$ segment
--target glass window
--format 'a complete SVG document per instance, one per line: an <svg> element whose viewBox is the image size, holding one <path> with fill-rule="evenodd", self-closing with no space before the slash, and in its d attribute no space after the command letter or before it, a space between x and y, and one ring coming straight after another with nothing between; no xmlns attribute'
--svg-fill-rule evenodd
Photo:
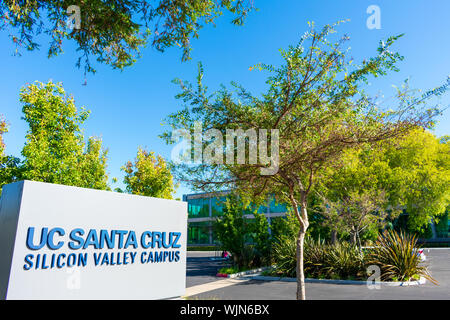
<svg viewBox="0 0 450 320"><path fill-rule="evenodd" d="M191 199L187 200L188 204L188 217L190 218L209 217L209 198L200 198L196 199Z"/></svg>
<svg viewBox="0 0 450 320"><path fill-rule="evenodd" d="M211 199L212 207L212 216L214 217L221 216L223 215L223 211L226 206L226 197L215 197Z"/></svg>
<svg viewBox="0 0 450 320"><path fill-rule="evenodd" d="M209 244L209 235L211 226L211 222L199 222L195 223L189 223L188 230L188 244L190 245L203 244Z"/></svg>
<svg viewBox="0 0 450 320"><path fill-rule="evenodd" d="M279 203L276 202L275 199L272 199L270 203L270 209L269 207L270 213L283 213L287 212L287 208L285 204Z"/></svg>

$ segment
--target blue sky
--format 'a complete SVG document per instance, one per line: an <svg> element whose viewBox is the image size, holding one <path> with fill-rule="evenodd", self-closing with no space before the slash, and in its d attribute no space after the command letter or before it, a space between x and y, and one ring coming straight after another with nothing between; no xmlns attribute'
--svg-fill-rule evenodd
<svg viewBox="0 0 450 320"><path fill-rule="evenodd" d="M340 1L322 0L311 1L295 0L271 1L255 0L255 6L260 9L248 17L244 26L238 27L231 25L229 16L219 17L215 27L209 26L201 31L199 39L193 41L192 61L181 62L181 51L176 47L160 53L150 47L142 50L143 57L133 66L121 72L102 65L97 66L98 74L87 76L87 85L83 86L84 79L83 72L74 66L77 56L72 43L66 43L64 55L47 60L45 43L49 42L47 38L41 38L42 50L34 52L23 52L21 57L13 56L14 47L5 32L0 33L1 96L0 111L10 125L10 131L5 137L8 154L19 156L24 143L27 126L21 118L21 106L18 100L21 86L36 80L46 83L50 78L55 82L62 82L66 91L74 96L77 106L84 106L92 112L84 127L85 136L102 136L104 146L109 149L108 170L110 177L118 177L119 183L114 186L122 186L123 173L119 169L125 162L135 157L139 145L169 158L171 149L157 136L165 130L161 124L164 118L181 107L180 101L173 98L179 89L170 81L176 78L193 80L196 74L198 61L202 61L205 71L205 82L211 90L218 89L218 85L237 81L256 95L264 91L265 85L265 75L257 71L250 71L249 67L261 62L275 65L281 62L278 50L296 42L307 29L307 21L314 21L318 27L343 19L351 20L339 28L340 32L349 34L352 55L357 61L375 55L379 41L393 35L405 33L395 46L396 50L406 57L399 65L401 71L372 82L372 88L389 96L393 94L392 84L399 84L406 78L410 77L412 86L426 90L442 85L450 73L450 18L450 0L413 0L409 1L353 0ZM369 30L365 24L369 15L365 12L369 5L378 5L381 10L381 29ZM450 134L450 110L446 109L437 126L435 132L438 136ZM443 105L450 105L450 93L441 99ZM177 197L190 190L182 185L177 192Z"/></svg>

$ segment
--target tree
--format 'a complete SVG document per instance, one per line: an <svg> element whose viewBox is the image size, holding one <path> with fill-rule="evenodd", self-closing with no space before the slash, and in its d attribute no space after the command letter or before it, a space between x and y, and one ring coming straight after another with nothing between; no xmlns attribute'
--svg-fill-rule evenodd
<svg viewBox="0 0 450 320"><path fill-rule="evenodd" d="M5 145L3 137L4 134L8 132L8 129L6 121L1 117L0 118L0 157L3 157L4 155Z"/></svg>
<svg viewBox="0 0 450 320"><path fill-rule="evenodd" d="M397 192L391 196L398 206L402 206L408 215L408 227L410 231L420 231L443 214L450 203L450 143L444 138L440 139L427 131L418 129L413 131L408 135L399 139L393 144L387 145L384 152L379 155L391 170L394 188Z"/></svg>
<svg viewBox="0 0 450 320"><path fill-rule="evenodd" d="M360 252L362 252L361 233L369 227L374 226L381 228L385 224L388 213L385 209L387 201L385 192L382 190L362 190L358 191L351 191L342 196L342 198L332 201L323 197L322 211L326 218L326 223L334 232L340 229L350 233L351 237L351 241L354 245L358 245Z"/></svg>
<svg viewBox="0 0 450 320"><path fill-rule="evenodd" d="M183 110L169 116L167 120L173 129L194 130L196 121L200 121L205 129L215 128L215 137L210 134L206 135L203 151L209 153L221 135L226 135L227 129L258 130L263 136L268 128L276 131L260 147L260 163L249 161L236 165L236 152L232 153L235 161L227 161L227 151L238 149L236 144L213 148L216 162L209 161L198 165L179 163L176 175L179 180L189 182L195 187L205 189L218 186L238 189L241 193L256 196L274 194L290 204L300 225L297 237L297 299L305 299L305 291L303 265L303 247L305 234L309 225L307 204L318 170L325 168L345 150L367 143L374 143L404 134L415 127L431 125L432 119L436 114L436 108L425 109L425 100L415 98L406 85L398 90L398 107L386 104L381 108L362 90L370 75L376 77L386 75L388 71L397 71L396 63L403 58L397 53L391 52L390 48L400 36L392 37L380 43L377 56L363 61L361 65L355 65L342 48L348 37L344 36L333 42L328 41L336 31L336 24L326 26L318 31L313 27L303 36L298 44L280 52L285 63L279 67L261 64L254 67L268 72L267 91L259 98L234 83L236 90L231 93L226 87L214 94L209 93L202 82L203 74L201 67L197 80L197 87L177 79L183 91L177 96L187 104ZM272 142L275 147L268 162L261 155ZM171 132L166 132L163 136L168 143L174 143ZM258 145L248 137L249 152Z"/></svg>
<svg viewBox="0 0 450 320"><path fill-rule="evenodd" d="M119 0L105 1L63 0L65 1L51 0L23 1L5 0L0 3L0 15L4 21L0 29L5 29L9 28L10 36L16 47L16 53L19 46L31 51L41 47L35 41L41 33L49 34L51 39L47 57L53 57L63 52L63 40L73 40L76 44L77 50L82 53L77 62L78 68L83 62L86 72L95 72L89 58L94 57L97 61L120 69L132 65L140 55L140 49L148 43L160 52L175 45L183 50L182 60L189 60L191 48L190 40L199 36L199 32L205 25L212 24L225 11L229 11L233 16L232 23L236 25L242 25L246 16L253 8L252 1L240 0L201 0L178 1L168 0L151 1L139 0L125 1ZM79 28L68 28L68 21L74 11L79 17Z"/></svg>
<svg viewBox="0 0 450 320"><path fill-rule="evenodd" d="M352 242L361 248L361 234L364 230L384 227L388 217L392 221L400 212L396 203L388 201L389 195L393 193L391 171L384 166L389 164L376 160L385 141L376 146L370 144L363 145L356 149L347 150L330 166L318 173L318 182L315 187L316 199L319 204L318 212L325 218L321 222L331 230L331 242L335 242L338 234L349 233Z"/></svg>
<svg viewBox="0 0 450 320"><path fill-rule="evenodd" d="M225 206L223 213L214 223L214 228L218 239L223 249L230 252L234 263L238 268L247 267L250 263L251 257L249 253L249 249L246 245L246 241L250 232L250 227L248 219L245 218L244 213L244 206L237 195L231 195L226 198Z"/></svg>
<svg viewBox="0 0 450 320"><path fill-rule="evenodd" d="M18 158L11 156L5 154L5 144L3 139L3 135L8 132L8 126L6 120L0 116L0 196L1 194L1 189L3 185L13 182L18 174L18 168L20 161Z"/></svg>
<svg viewBox="0 0 450 320"><path fill-rule="evenodd" d="M134 162L128 161L122 169L126 174L124 181L128 193L146 196L169 199L173 199L173 195L176 187L173 182L173 178L170 169L167 165L165 160L159 155L155 156L154 152L150 152L143 149L139 148Z"/></svg>
<svg viewBox="0 0 450 320"><path fill-rule="evenodd" d="M253 243L256 251L256 255L259 260L257 263L259 265L270 265L271 261L272 245L272 238L269 232L269 224L266 217L263 213L259 213L254 209L253 214L254 217L250 223L250 230Z"/></svg>
<svg viewBox="0 0 450 320"><path fill-rule="evenodd" d="M30 125L26 137L26 142L22 152L24 159L20 166L18 178L53 183L106 190L108 189L106 169L107 151L102 149L102 144L100 139L90 137L86 145L80 127L88 117L89 112L82 108L78 113L73 97L66 94L61 84L55 84L50 81L46 83L36 82L21 89L20 100L23 104L23 119Z"/></svg>
<svg viewBox="0 0 450 320"><path fill-rule="evenodd" d="M321 211L327 218L325 223L336 230L348 231L349 225L345 218L349 211L345 208L354 207L353 196L364 197L368 200L373 199L365 204L378 202L379 208L376 209L376 218L381 219L384 215L379 215L383 210L389 212L384 216L392 223L403 209L408 216L407 225L410 232L420 232L434 220L438 220L445 211L449 203L450 178L449 171L450 166L449 147L445 139L439 139L430 132L422 129L415 129L406 135L393 139L388 143L383 142L377 145L365 145L358 149L343 154L334 166L321 173L320 178L320 183L316 188L322 202ZM378 224L380 228L384 223Z"/></svg>

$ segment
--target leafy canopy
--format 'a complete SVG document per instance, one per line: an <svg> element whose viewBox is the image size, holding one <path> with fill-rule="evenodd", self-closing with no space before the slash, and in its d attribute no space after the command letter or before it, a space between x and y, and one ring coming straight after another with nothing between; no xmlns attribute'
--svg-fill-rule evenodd
<svg viewBox="0 0 450 320"><path fill-rule="evenodd" d="M243 164L225 162L227 148L222 145L214 150L216 159L221 158L221 162L193 164L184 163L176 164L176 177L200 189L215 188L219 186L238 189L243 195L262 196L273 194L285 202L289 202L300 225L297 241L297 299L305 299L305 288L303 266L303 244L309 221L307 204L318 172L327 167L344 151L365 144L370 144L400 136L417 127L430 127L433 123L433 119L440 111L435 107L430 107L425 104L426 99L417 99L406 84L398 91L396 100L379 104L364 91L370 77L386 76L388 72L398 70L396 64L404 58L390 48L402 35L394 36L380 42L376 56L355 64L343 46L349 40L349 36L335 37L337 23L316 30L313 24L297 44L281 51L283 62L280 66L257 64L254 68L267 72L267 90L259 97L253 95L240 85L232 84L235 90L231 91L225 87L211 94L203 83L203 72L200 66L196 86L177 79L182 91L178 96L185 104L184 108L168 117L168 124L174 129L194 130L196 122L200 121L205 129L215 128L225 137L227 129L258 130L266 129L279 130L278 138L268 138L268 147L273 141L278 148L278 157L272 157L271 165L275 165L276 169L271 175L262 175L260 169L268 166L263 162L247 162ZM171 131L162 135L168 143L173 143ZM212 138L203 144L203 150L209 150L211 142Z"/></svg>
<svg viewBox="0 0 450 320"><path fill-rule="evenodd" d="M36 82L21 89L20 100L23 105L23 119L30 125L26 137L26 142L22 151L23 161L20 166L19 179L23 179L98 189L108 190L106 169L107 151L102 149L102 143L100 139L91 137L85 143L80 126L88 118L89 112L82 108L78 111L72 96L68 96L60 83L56 84L50 81L46 83Z"/></svg>
<svg viewBox="0 0 450 320"><path fill-rule="evenodd" d="M247 14L253 9L252 1L240 0L188 0L184 1L164 0L147 1L143 0L132 0L128 1L116 0L107 1L95 0L86 1L82 0L39 0L27 1L3 0L0 4L0 16L3 20L0 29L8 29L10 36L16 47L16 52L20 49L35 50L41 46L36 39L42 33L47 34L51 39L47 57L53 57L63 52L63 41L67 39L76 42L77 50L82 53L77 62L79 68L83 63L86 72L95 72L90 60L93 56L97 61L119 69L132 65L140 55L140 49L149 44L160 52L175 45L182 49L182 60L189 60L191 48L190 39L199 37L199 31L206 25L211 24L227 10L233 15L232 23L236 25L242 25ZM80 9L81 28L70 30L66 24L69 16L66 12L68 7L76 4Z"/></svg>
<svg viewBox="0 0 450 320"><path fill-rule="evenodd" d="M2 118L4 117L0 117L0 157L3 157L5 148L5 144L4 142L3 135L8 132L8 127L6 121Z"/></svg>
<svg viewBox="0 0 450 320"><path fill-rule="evenodd" d="M139 148L134 162L128 161L122 169L125 173L124 182L128 193L159 198L172 199L175 192L176 187L173 182L173 178L170 169L164 159L160 155L155 156L154 152L150 152L146 150Z"/></svg>
<svg viewBox="0 0 450 320"><path fill-rule="evenodd" d="M220 164L203 163L196 165L184 163L176 164L175 174L180 181L184 181L199 189L216 189L221 186L239 189L255 195L269 193L282 196L296 208L298 200L306 204L306 196L311 189L316 173L322 168L327 166L345 150L367 143L373 143L401 135L418 126L430 126L437 111L435 107L425 107L425 101L414 100L407 85L398 90L396 106L391 102L380 106L374 98L364 92L369 76L378 77L397 70L396 63L404 58L390 49L401 35L381 41L375 57L363 60L359 65L349 58L348 50L343 48L349 36L335 37L337 23L318 30L311 23L311 29L302 36L298 44L281 51L284 62L278 67L259 63L253 69L261 70L268 74L267 80L268 90L259 97L254 95L238 84L232 83L234 89L230 90L224 86L219 91L211 93L203 83L203 69L200 64L196 85L178 79L174 81L181 86L181 93L176 96L185 103L184 108L168 117L167 122L174 129L185 129L193 131L196 121L200 121L204 129L216 128L225 136L227 129L279 129L279 156L278 171L272 175L260 175L260 168L265 166L260 163L231 164L226 162L226 148L215 150L224 161ZM167 143L173 143L171 131L167 131L163 136ZM204 151L211 141L205 141L203 145ZM269 137L268 146L272 143Z"/></svg>

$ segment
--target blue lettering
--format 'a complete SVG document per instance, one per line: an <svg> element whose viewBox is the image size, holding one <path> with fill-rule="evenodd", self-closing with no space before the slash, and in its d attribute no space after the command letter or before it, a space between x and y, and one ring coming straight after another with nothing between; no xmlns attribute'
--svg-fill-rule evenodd
<svg viewBox="0 0 450 320"><path fill-rule="evenodd" d="M47 255L45 254L43 254L42 259L42 263L41 268L44 269L48 269L49 267L50 266L46 265L46 259Z"/></svg>
<svg viewBox="0 0 450 320"><path fill-rule="evenodd" d="M128 233L128 231L120 230L116 230L115 233L119 235L119 240L118 247L120 250L123 246L123 241L124 235Z"/></svg>
<svg viewBox="0 0 450 320"><path fill-rule="evenodd" d="M74 250L82 248L84 244L84 240L82 237L77 236L77 234L81 235L81 236L85 233L83 229L78 228L73 230L72 230L70 234L70 239L74 240L70 242L69 243L68 245L70 249ZM77 243L79 244L74 244Z"/></svg>
<svg viewBox="0 0 450 320"><path fill-rule="evenodd" d="M123 264L126 265L128 264L129 252L125 252L124 255L123 260Z"/></svg>
<svg viewBox="0 0 450 320"><path fill-rule="evenodd" d="M84 266L82 267L86 266L87 262L87 253L81 254L81 252L78 256L78 264L76 265L80 266Z"/></svg>
<svg viewBox="0 0 450 320"><path fill-rule="evenodd" d="M128 248L129 245L131 245L135 248L139 247L138 246L138 245L135 232L134 231L130 231L124 247L125 249Z"/></svg>
<svg viewBox="0 0 450 320"><path fill-rule="evenodd" d="M76 261L76 255L73 253L72 253L68 255L67 260L67 266L69 267L73 267L71 266L75 265Z"/></svg>
<svg viewBox="0 0 450 320"><path fill-rule="evenodd" d="M162 262L163 260L163 252L155 252L155 255L154 262Z"/></svg>
<svg viewBox="0 0 450 320"><path fill-rule="evenodd" d="M152 239L152 248L154 248L156 244L158 244L158 248L161 248L161 232L153 232L152 235L153 236ZM156 240L154 239L157 238Z"/></svg>
<svg viewBox="0 0 450 320"><path fill-rule="evenodd" d="M130 253L131 257L131 264L133 264L135 260L135 255L136 257L137 252L132 252Z"/></svg>
<svg viewBox="0 0 450 320"><path fill-rule="evenodd" d="M57 259L57 260L56 264L58 268L61 268L65 266L65 262L62 263L62 265L60 259L61 257L65 258L67 256L64 254L60 254Z"/></svg>
<svg viewBox="0 0 450 320"><path fill-rule="evenodd" d="M55 250L56 250L62 247L64 243L63 241L58 242L57 246L56 244L55 246L53 239L55 233L58 233L60 237L65 235L65 231L61 228L53 228L48 232L47 239L47 245L50 249Z"/></svg>
<svg viewBox="0 0 450 320"><path fill-rule="evenodd" d="M27 247L31 250L38 250L42 248L43 248L47 241L48 232L48 228L43 228L41 232L41 239L39 244L38 245L34 245L33 243L34 233L35 228L33 227L29 227L28 230L27 235L27 239L26 243Z"/></svg>
<svg viewBox="0 0 450 320"><path fill-rule="evenodd" d="M103 254L103 258L101 264L101 265L105 264L109 265L110 264L109 257L107 254Z"/></svg>
<svg viewBox="0 0 450 320"><path fill-rule="evenodd" d="M99 243L97 233L95 229L91 229L88 234L86 240L86 241L84 244L83 249L85 249L90 245L94 245L95 250L96 249L99 249Z"/></svg>
<svg viewBox="0 0 450 320"><path fill-rule="evenodd" d="M146 231L142 233L141 238L141 246L145 249L149 248L152 245L151 242L146 242L146 237L151 237L152 235L153 234L149 231Z"/></svg>
<svg viewBox="0 0 450 320"><path fill-rule="evenodd" d="M35 269L38 269L39 268L40 258L40 254L37 254L36 259Z"/></svg>
<svg viewBox="0 0 450 320"><path fill-rule="evenodd" d="M175 236L175 240L172 241L172 248L180 248L181 246L181 244L178 244L178 240L180 239L181 233L179 232L173 232L172 231L171 236Z"/></svg>
<svg viewBox="0 0 450 320"><path fill-rule="evenodd" d="M141 255L141 263L145 263L147 261L145 257L147 253L146 252L142 252Z"/></svg>
<svg viewBox="0 0 450 320"><path fill-rule="evenodd" d="M97 267L98 263L99 265L100 259L102 255L101 253L97 254L97 253L92 254L94 255L94 262Z"/></svg>
<svg viewBox="0 0 450 320"><path fill-rule="evenodd" d="M115 244L115 235L114 231L111 231L110 235L107 230L101 230L100 233L100 248L103 249L105 240L109 249L113 249Z"/></svg>
<svg viewBox="0 0 450 320"><path fill-rule="evenodd" d="M24 270L30 270L33 266L33 261L34 255L32 254L28 254L27 256L26 254L24 261L25 259L26 264L23 266Z"/></svg>
<svg viewBox="0 0 450 320"><path fill-rule="evenodd" d="M170 248L172 243L172 238L171 233L169 233L169 237L166 237L166 232L162 232L162 246L167 249L168 248ZM166 243L166 238L168 238L167 240L170 242Z"/></svg>

